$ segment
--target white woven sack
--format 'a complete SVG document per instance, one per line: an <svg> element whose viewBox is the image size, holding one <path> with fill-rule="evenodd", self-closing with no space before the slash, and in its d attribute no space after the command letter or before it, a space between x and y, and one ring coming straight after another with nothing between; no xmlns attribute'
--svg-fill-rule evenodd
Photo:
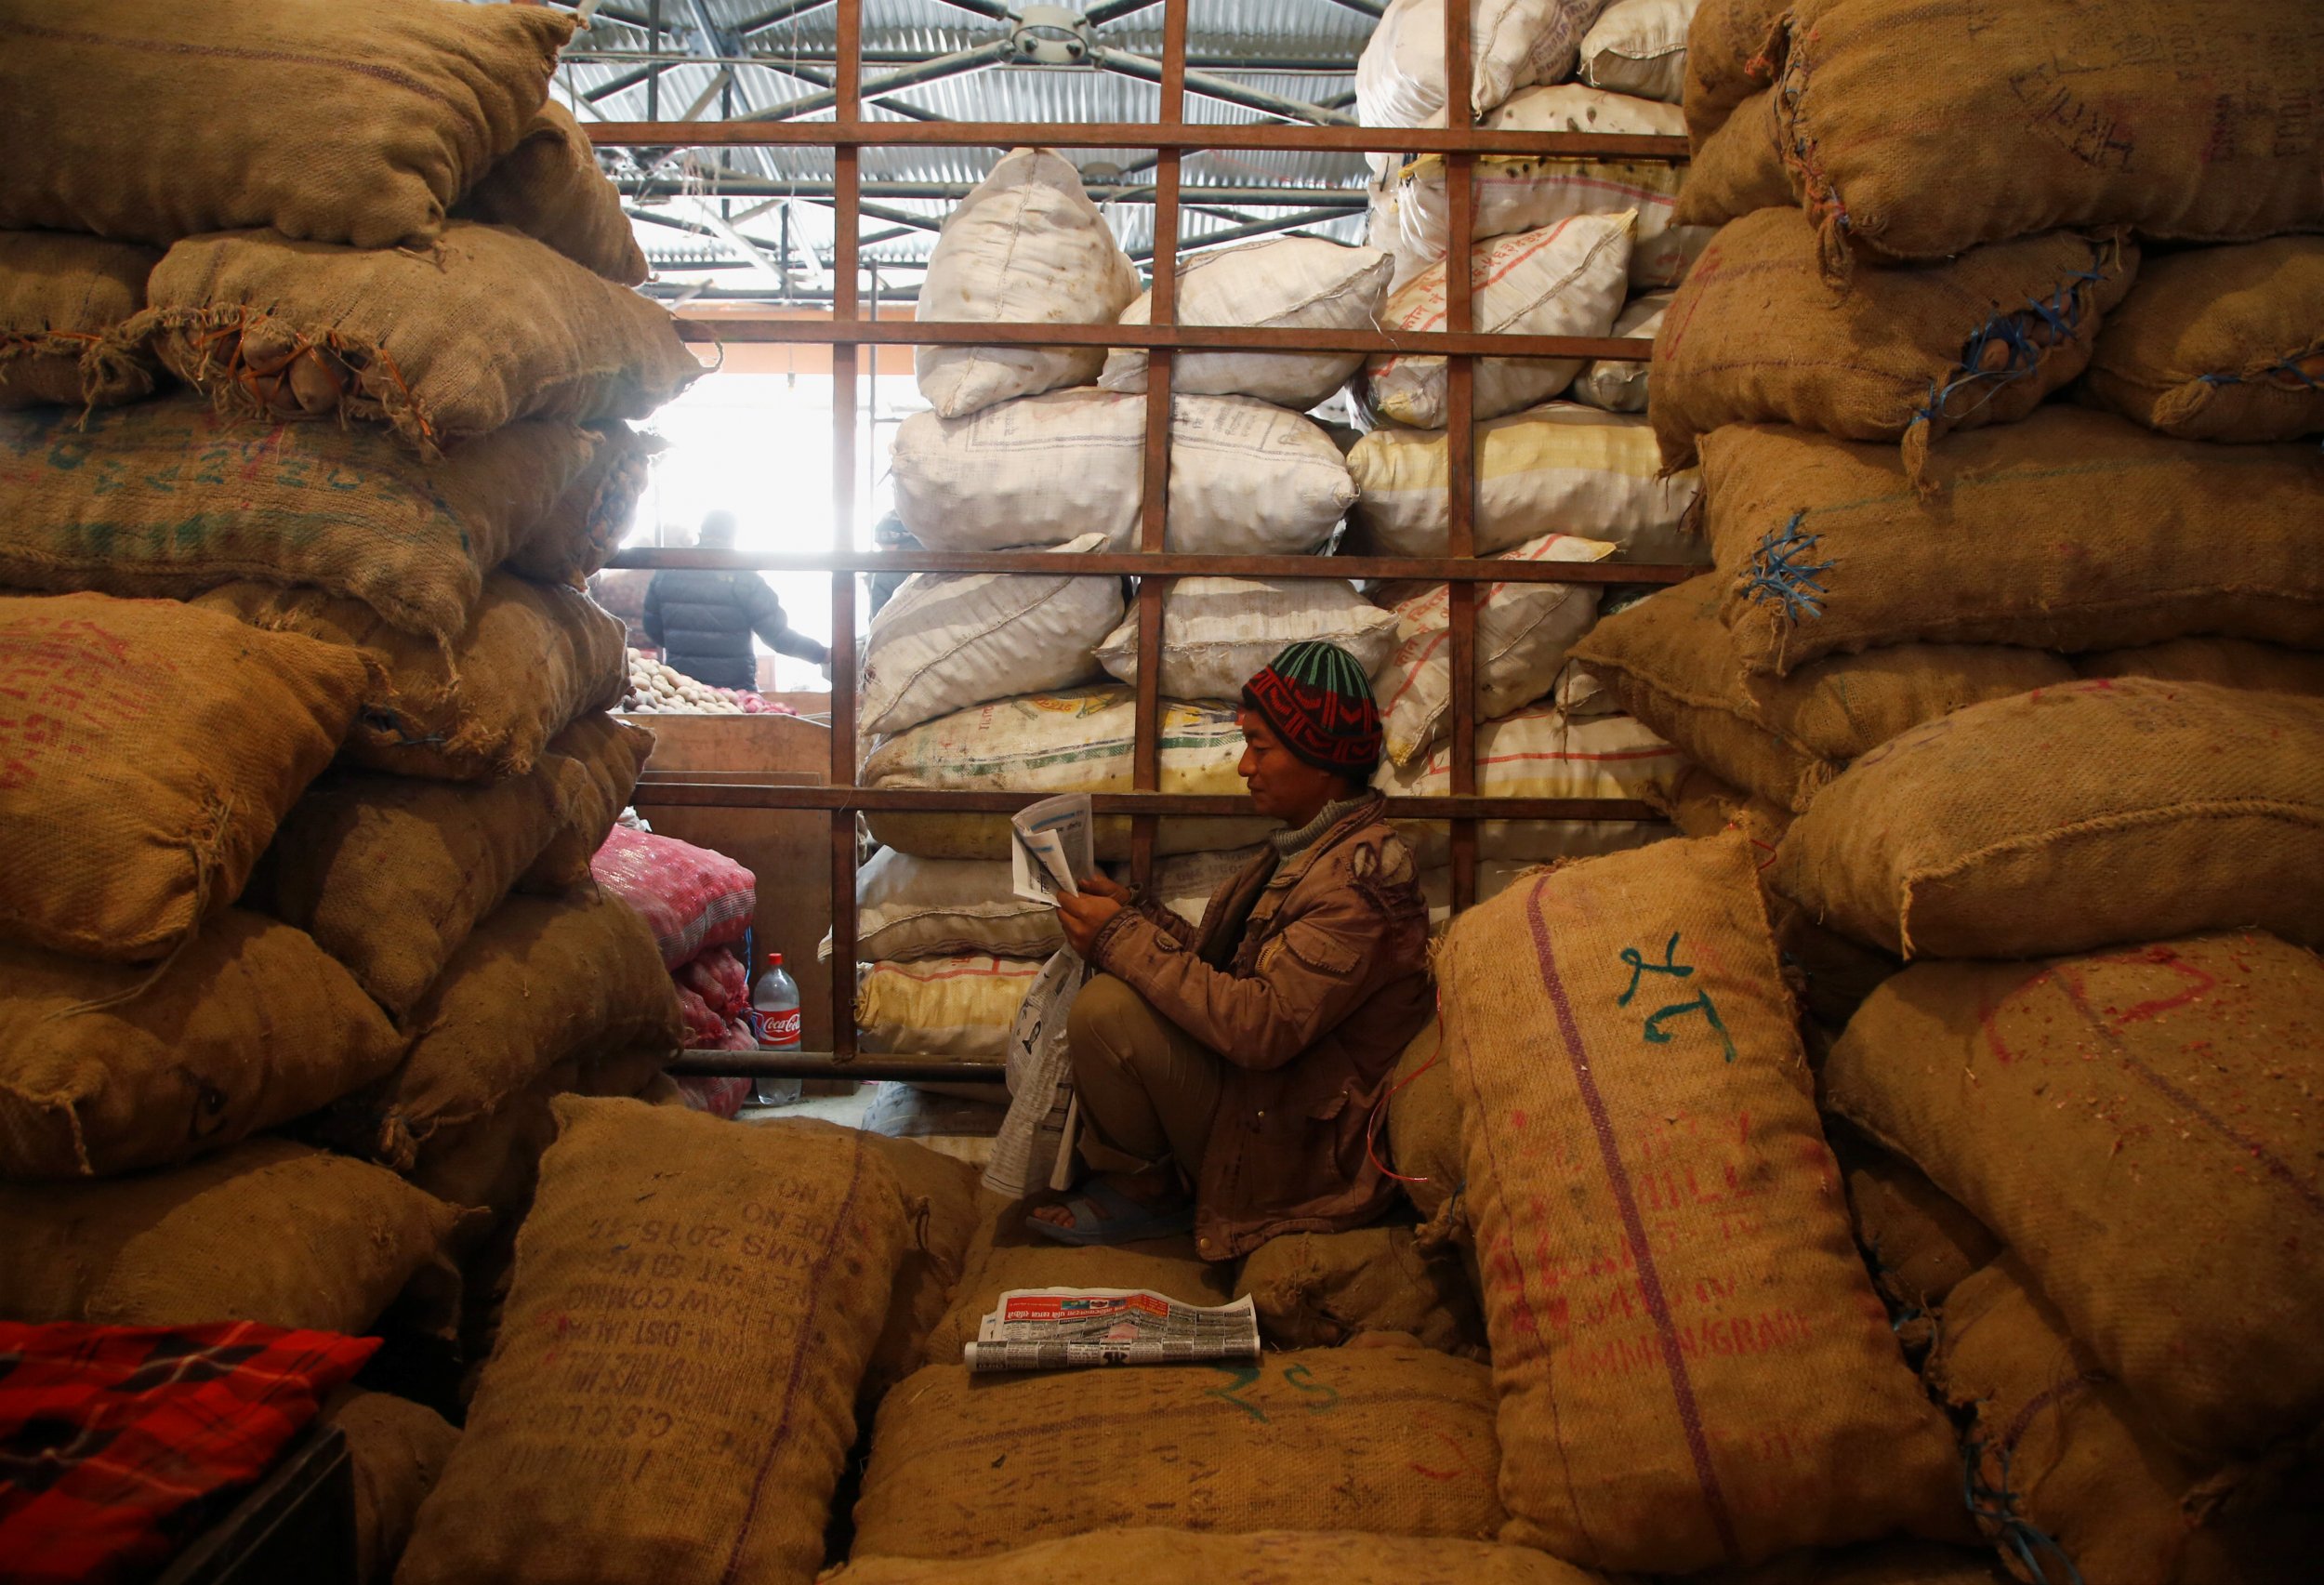
<svg viewBox="0 0 2324 1585"><path fill-rule="evenodd" d="M859 705L863 732L885 736L968 706L1039 689L1064 687L1093 679L1093 649L1121 619L1124 605L1119 577L983 574L919 574L905 579L870 622ZM1105 536L1088 533L1053 550L1062 560L1105 549Z"/></svg>
<svg viewBox="0 0 2324 1585"><path fill-rule="evenodd" d="M1567 394L1576 402L1610 412L1643 415L1647 408L1650 361L1641 358L1635 361L1594 360L1585 364ZM1632 299L1618 319L1611 333L1617 337L1652 340L1657 335L1673 294L1665 292L1642 295Z"/></svg>
<svg viewBox="0 0 2324 1585"><path fill-rule="evenodd" d="M1483 116L1527 86L1562 81L1573 73L1580 43L1607 0L1471 0L1472 104L1474 115ZM1392 127L1442 125L1446 100L1444 0L1391 0L1360 58L1356 74L1358 119L1364 125Z"/></svg>
<svg viewBox="0 0 2324 1585"><path fill-rule="evenodd" d="M1109 684L992 702L937 719L885 741L866 758L860 776L865 786L1055 793L1131 790L1135 691ZM1241 797L1247 790L1237 770L1245 744L1233 709L1221 706L1166 700L1158 725L1160 792ZM950 812L897 822L871 821L881 839L931 856L1000 858L1008 853L1007 820L1004 816ZM1280 827L1274 821L1254 817L1164 817L1157 829L1157 852L1195 852L1246 845ZM1128 852L1128 817L1101 816L1096 824L1099 856L1111 859ZM905 839L891 841L891 830L910 830Z"/></svg>
<svg viewBox="0 0 2324 1585"><path fill-rule="evenodd" d="M1628 265L1629 286L1645 290L1678 285L1715 233L1715 227L1671 225L1686 173L1684 165L1648 160L1617 161L1494 156L1477 160L1472 176L1473 236L1479 240L1533 231L1574 215L1634 212L1637 217ZM1403 166L1397 178L1404 252L1433 261L1446 256L1449 234L1449 205L1444 156L1428 154Z"/></svg>
<svg viewBox="0 0 2324 1585"><path fill-rule="evenodd" d="M1674 104L1681 99L1684 81L1688 33L1699 0L1613 0L1584 37L1578 51L1581 80L1597 87Z"/></svg>
<svg viewBox="0 0 2324 1585"><path fill-rule="evenodd" d="M896 510L906 530L931 549L972 550L1061 544L1093 531L1123 549L1135 544L1142 495L1145 398L1082 387L1009 402L959 420L916 413L898 427L891 459ZM1306 553L1321 546L1356 499L1341 454L1323 429L1300 415L1248 397L1174 397L1166 548L1185 553Z"/></svg>
<svg viewBox="0 0 2324 1585"><path fill-rule="evenodd" d="M1366 235L1368 247L1390 254L1393 262L1388 283L1390 297L1427 271L1433 261L1406 246L1403 236L1398 195L1394 184L1394 167L1400 163L1393 156L1384 156L1392 168L1367 186L1368 206Z"/></svg>
<svg viewBox="0 0 2324 1585"><path fill-rule="evenodd" d="M1700 485L1697 469L1662 479L1659 449L1645 418L1558 402L1476 426L1477 503L1473 533L1476 551L1486 554L1512 548L1552 522L1568 534L1615 544L1622 560L1654 563L1709 564L1708 544L1681 526ZM1418 556L1446 555L1449 527L1446 435L1440 431L1377 429L1362 438L1347 459L1362 495L1353 518L1353 538L1365 553Z"/></svg>
<svg viewBox="0 0 2324 1585"><path fill-rule="evenodd" d="M1282 237L1195 256L1184 261L1178 277L1176 319L1180 324L1361 330L1374 329L1389 291L1393 260L1381 251L1310 237ZM1303 411L1327 399L1362 364L1361 353L1181 352L1172 365L1172 390L1189 394L1244 395ZM1143 349L1118 349L1110 353L1098 382L1108 390L1144 392L1148 358ZM1149 324L1152 294L1143 292L1119 317L1123 324Z"/></svg>
<svg viewBox="0 0 2324 1585"><path fill-rule="evenodd" d="M861 966L855 1008L859 1049L866 1053L946 1057L972 1063L1000 1063L1005 1057L1016 1015L1041 970L1040 962L978 954L906 962L874 961Z"/></svg>
<svg viewBox="0 0 2324 1585"><path fill-rule="evenodd" d="M1050 150L1021 149L1008 153L950 215L932 251L918 301L918 320L1050 324L1111 324L1139 290L1137 273L1084 192L1077 169ZM1007 399L1089 381L1103 364L1103 349L924 347L917 349L916 368L920 392L941 416L963 417Z"/></svg>
<svg viewBox="0 0 2324 1585"><path fill-rule="evenodd" d="M1567 652L1596 621L1600 585L1503 582L1486 586L1478 598L1475 634L1476 707L1479 719L1501 717L1547 694L1554 688ZM1391 583L1375 593L1397 618L1399 642L1374 677L1375 690L1381 702L1386 754L1394 764L1407 763L1450 730L1449 592L1444 584ZM1550 533L1496 558L1509 561L1596 562L1615 553L1611 544Z"/></svg>
<svg viewBox="0 0 2324 1585"><path fill-rule="evenodd" d="M1383 662L1398 641L1398 620L1340 581L1315 579L1261 580L1227 577L1181 578L1164 596L1159 690L1176 699L1239 701L1244 683L1290 643L1305 640L1326 640L1349 652L1367 677ZM1134 608L1099 646L1096 659L1107 673L1133 686L1138 676L1137 617Z"/></svg>
<svg viewBox="0 0 2324 1585"><path fill-rule="evenodd" d="M1479 795L1513 798L1625 799L1666 802L1687 763L1680 753L1631 717L1617 715L1573 721L1547 701L1499 719L1479 723L1474 740ZM1638 844L1642 831L1661 837L1667 830L1633 822L1484 821L1478 826L1479 855L1495 858L1611 852ZM1401 767L1384 759L1374 786L1392 797L1446 797L1451 791L1449 743L1441 743L1423 759ZM1423 865L1445 862L1449 848L1444 823L1399 821L1395 823Z"/></svg>
<svg viewBox="0 0 2324 1585"><path fill-rule="evenodd" d="M1543 229L1477 244L1471 256L1473 324L1480 332L1603 337L1610 329L1627 295L1627 276L1635 213L1626 210L1617 215L1578 215ZM1370 410L1396 423L1437 429L1446 424L1446 361L1443 356L1394 353L1369 359L1363 382ZM1486 419L1542 402L1565 389L1582 360L1485 358L1475 362L1472 416ZM1440 262L1392 297L1383 313L1391 330L1440 331L1446 327L1446 264Z"/></svg>
<svg viewBox="0 0 2324 1585"><path fill-rule="evenodd" d="M1045 959L1064 944L1056 909L1012 894L1010 865L1004 861L931 860L883 848L857 870L858 952L863 958L900 961L984 954L998 958ZM828 936L818 956L830 959Z"/></svg>

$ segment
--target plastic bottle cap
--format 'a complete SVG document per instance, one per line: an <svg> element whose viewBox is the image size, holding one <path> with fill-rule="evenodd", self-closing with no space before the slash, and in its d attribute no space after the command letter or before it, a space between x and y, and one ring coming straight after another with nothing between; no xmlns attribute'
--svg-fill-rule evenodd
<svg viewBox="0 0 2324 1585"><path fill-rule="evenodd" d="M783 954L779 951L770 952L768 958L768 967L772 968L780 968L784 962Z"/></svg>

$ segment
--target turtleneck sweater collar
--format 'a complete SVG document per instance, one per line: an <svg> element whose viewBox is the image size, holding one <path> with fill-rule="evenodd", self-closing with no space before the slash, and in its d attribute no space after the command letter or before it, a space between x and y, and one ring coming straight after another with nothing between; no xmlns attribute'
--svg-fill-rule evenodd
<svg viewBox="0 0 2324 1585"><path fill-rule="evenodd" d="M1279 863L1292 858L1314 843L1331 826L1362 806L1372 796L1367 790L1327 804L1309 823L1296 830L1287 830L1272 834L1267 839L1275 852Z"/></svg>

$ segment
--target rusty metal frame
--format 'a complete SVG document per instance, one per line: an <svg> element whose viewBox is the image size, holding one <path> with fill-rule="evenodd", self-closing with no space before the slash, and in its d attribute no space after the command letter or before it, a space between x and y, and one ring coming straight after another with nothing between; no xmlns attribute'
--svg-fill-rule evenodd
<svg viewBox="0 0 2324 1585"><path fill-rule="evenodd" d="M1459 266L1472 244L1475 160L1493 154L1684 160L1684 138L1479 131L1471 110L1470 7L1446 6L1446 125L1441 129L1390 129L1291 124L1215 125L1185 122L1187 0L1166 0L1157 119L1149 124L1028 124L864 120L860 0L839 0L831 122L595 123L586 128L596 144L656 147L825 146L835 154L830 201L838 215L830 316L807 319L745 314L680 320L689 341L822 344L832 349L833 550L825 556L670 548L622 550L609 564L635 568L702 567L832 573L832 693L830 784L813 787L648 774L638 788L640 803L829 812L834 1052L779 1057L693 1053L684 1072L933 1077L974 1076L956 1064L857 1055L852 1015L858 811L1011 812L1041 794L865 788L857 785L855 574L866 572L1054 572L1054 557L1040 551L868 553L854 550L859 350L891 345L1140 346L1150 355L1137 549L1081 558L1091 575L1138 575L1139 675L1131 792L1092 795L1098 813L1130 816L1132 877L1149 877L1159 817L1245 813L1243 799L1158 792L1158 657L1166 588L1180 575L1419 579L1448 584L1452 795L1389 799L1393 815L1449 822L1454 908L1474 902L1477 821L1658 819L1655 810L1622 799L1480 798L1475 791L1475 586L1498 581L1675 583L1697 568L1632 563L1503 562L1475 556L1474 363L1482 355L1644 360L1652 343L1626 338L1507 336L1474 331L1472 271ZM1208 348L1421 353L1447 359L1448 544L1444 557L1203 556L1165 553L1172 368L1176 352ZM864 198L859 151L890 146L1127 148L1151 150L1155 235L1147 326L994 324L881 320L865 315L858 282ZM1450 213L1446 329L1436 332L1341 332L1180 325L1175 313L1182 155L1215 150L1382 151L1446 155Z"/></svg>

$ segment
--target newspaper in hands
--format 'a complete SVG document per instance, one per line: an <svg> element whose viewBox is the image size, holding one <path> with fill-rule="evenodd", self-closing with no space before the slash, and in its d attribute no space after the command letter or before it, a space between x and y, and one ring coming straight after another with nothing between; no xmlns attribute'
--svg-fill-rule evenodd
<svg viewBox="0 0 2324 1585"><path fill-rule="evenodd" d="M1012 816L1011 873L1013 894L1032 902L1052 904L1061 893L1078 893L1077 877L1093 874L1094 864L1091 805L1088 793L1060 795L1027 806Z"/></svg>
<svg viewBox="0 0 2324 1585"><path fill-rule="evenodd" d="M1219 1307L1193 1306L1150 1290L1059 1288L1012 1290L1002 1294L997 1308L982 1318L977 1338L964 1345L964 1362L971 1372L1054 1369L1098 1366L1258 1360L1261 1351L1254 1302L1248 1295Z"/></svg>

